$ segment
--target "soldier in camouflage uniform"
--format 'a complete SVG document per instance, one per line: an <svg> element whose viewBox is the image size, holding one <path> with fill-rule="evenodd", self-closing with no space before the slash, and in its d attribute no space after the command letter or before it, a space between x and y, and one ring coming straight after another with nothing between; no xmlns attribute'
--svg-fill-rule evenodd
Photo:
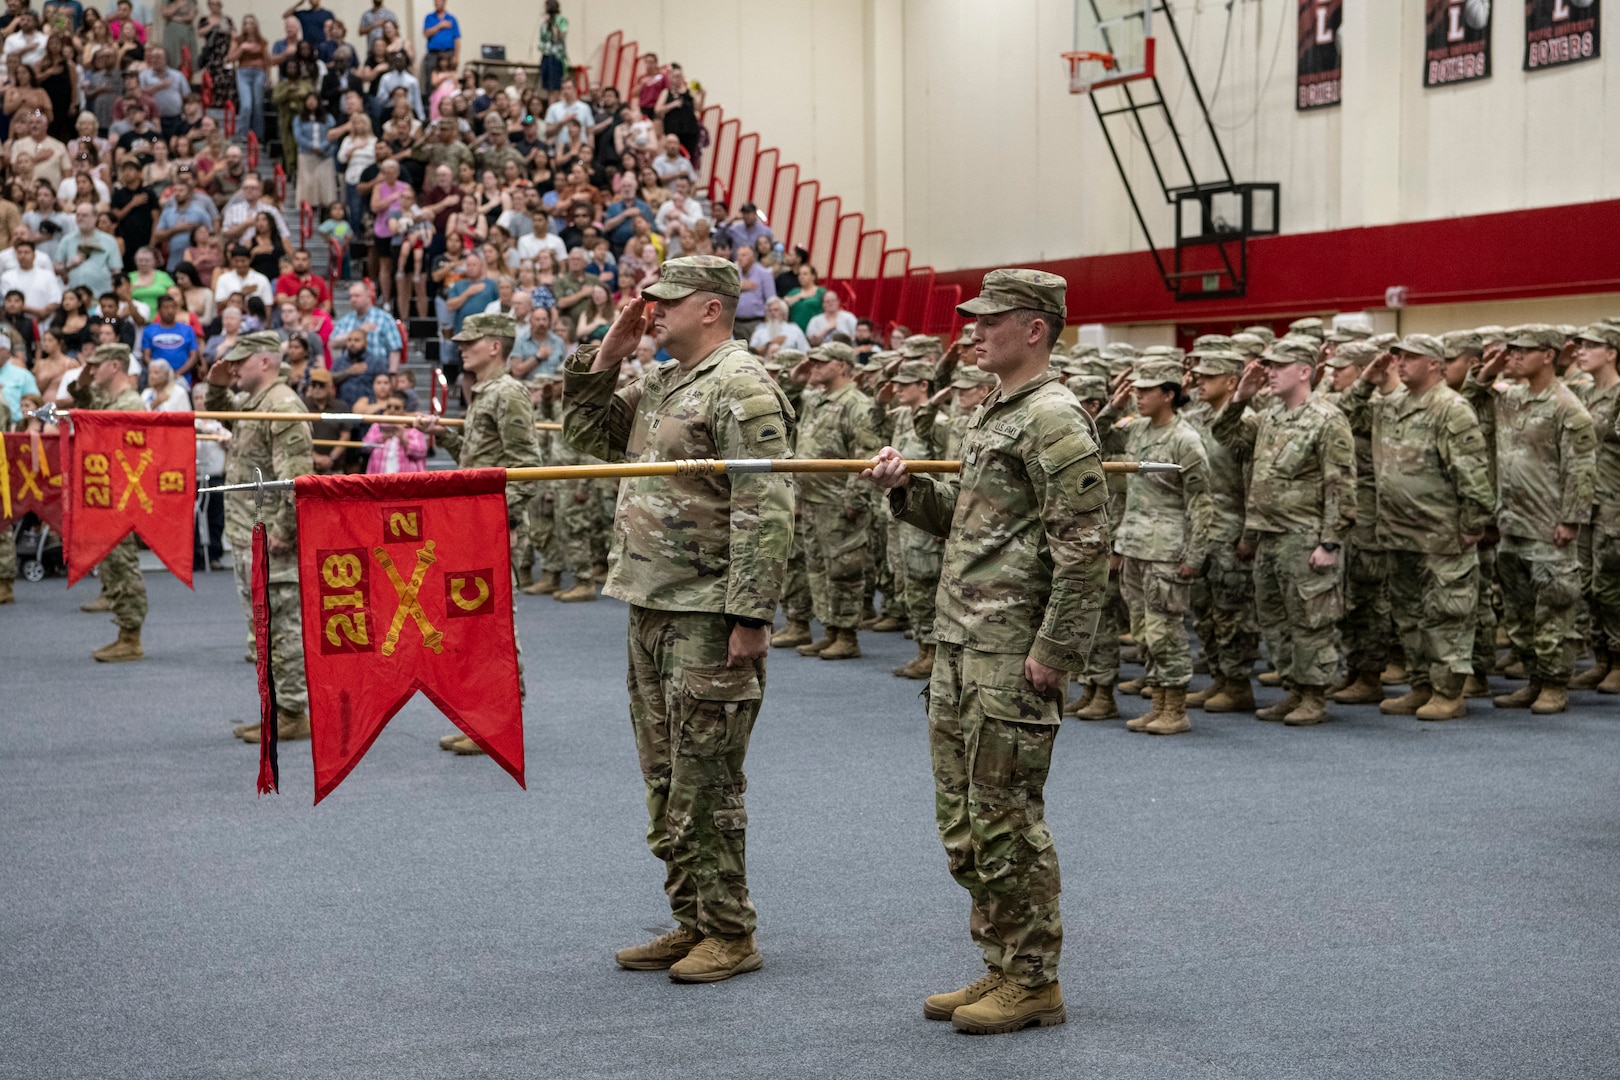
<svg viewBox="0 0 1620 1080"><path fill-rule="evenodd" d="M535 491L529 503L528 515L530 526L526 542L520 542L518 553L518 578L524 595L554 595L561 587L562 573L569 569L561 539L556 529L557 481L543 481L533 484ZM561 414L561 375L533 374L527 379L537 421L555 422ZM558 432L537 430L537 445L542 465L556 465L556 455L565 445ZM529 582L523 582L524 571L538 555L541 571Z"/></svg>
<svg viewBox="0 0 1620 1080"><path fill-rule="evenodd" d="M1591 620L1596 665L1571 680L1571 689L1595 689L1604 693L1620 693L1620 376L1615 365L1620 354L1620 326L1600 323L1585 327L1576 333L1576 362L1594 380L1583 401L1593 420L1597 439L1595 499L1590 528L1582 531L1581 556Z"/></svg>
<svg viewBox="0 0 1620 1080"><path fill-rule="evenodd" d="M148 608L147 592L139 566L139 549L133 533L119 542L102 560L98 568L103 596L109 605L119 632L117 640L91 653L99 662L124 662L145 660L141 632ZM85 361L79 376L69 387L75 407L80 409L145 412L145 406L136 390L134 377L127 374L131 351L125 344L100 345Z"/></svg>
<svg viewBox="0 0 1620 1080"><path fill-rule="evenodd" d="M1058 975L1061 939L1059 862L1044 815L1044 790L1068 676L1081 666L1096 626L1108 560L1107 487L1090 417L1049 368L1049 355L1063 324L1066 284L1061 277L1032 270L997 270L987 275L980 295L957 310L979 317L973 342L982 367L1003 383L970 418L959 484L906 474L899 451L887 446L869 477L889 491L890 509L900 519L947 538L935 618L938 649L929 692L929 728L936 788L936 820L953 876L972 896L970 929L989 969L982 978L957 991L927 998L924 1015L984 1035L1065 1021Z"/></svg>
<svg viewBox="0 0 1620 1080"><path fill-rule="evenodd" d="M826 637L797 647L799 654L834 661L860 657L857 628L861 620L865 582L873 570L870 557L871 501L869 489L852 474L802 474L798 479L799 522L805 533L806 564L815 617L822 622ZM853 384L853 348L835 341L815 348L793 378L808 378L794 457L846 459L870 457L879 445L873 421L873 402Z"/></svg>
<svg viewBox="0 0 1620 1080"><path fill-rule="evenodd" d="M265 480L289 480L314 472L311 427L306 421L272 419L276 413L306 413L304 402L280 379L280 336L271 330L240 335L236 346L209 369L206 404L209 410L264 413L266 420L224 421L233 434L226 446L225 484L254 483L257 468ZM225 494L225 534L233 553L233 566L238 592L251 628L252 533L256 519L266 524L269 570L266 596L271 617L270 666L277 696L277 739L309 738L308 697L304 661L298 579L296 510L292 490L264 492L264 506L256 512L254 492L233 492ZM256 721L233 727L233 734L247 743L258 743L261 725ZM241 392L231 392L233 382Z"/></svg>
<svg viewBox="0 0 1620 1080"><path fill-rule="evenodd" d="M1380 703L1385 715L1414 715L1423 720L1449 720L1465 716L1464 683L1473 668L1472 648L1477 597L1477 549L1495 510L1495 495L1490 483L1487 448L1475 413L1462 396L1445 384L1443 344L1431 335L1410 334L1366 366L1345 401L1353 425L1370 429L1377 506L1374 543L1384 554L1392 616L1401 637L1411 691ZM1373 388L1386 385L1391 368L1398 370L1398 384L1375 397Z"/></svg>
<svg viewBox="0 0 1620 1080"><path fill-rule="evenodd" d="M810 643L812 639L810 623L814 613L804 551L803 505L796 502L792 547L786 567L781 600L786 625L770 639L772 648L796 647ZM775 378L796 411L802 406L804 386L790 377L790 373L806 360L805 354L796 350L780 350L767 364L768 370L774 369Z"/></svg>
<svg viewBox="0 0 1620 1080"><path fill-rule="evenodd" d="M875 500L873 512L869 515L870 529L868 544L871 572L865 578L862 616L858 628L882 632L893 632L909 628L909 616L905 605L903 569L895 525L878 509ZM877 402L876 396L903 359L898 350L873 352L856 356L855 385L873 401L872 428L878 444L892 443L893 418L885 407ZM877 611L876 600L880 593L883 599L882 612Z"/></svg>
<svg viewBox="0 0 1620 1080"><path fill-rule="evenodd" d="M906 605L918 647L918 657L892 671L895 676L912 679L931 678L936 648L934 632L935 604L944 546L942 537L884 515L896 531L891 535L891 545L900 548ZM938 408L930 402L930 381L934 376L935 364L927 357L905 360L889 383L897 405L889 410L892 426L889 442L908 460L945 460L950 425L937 419Z"/></svg>
<svg viewBox="0 0 1620 1080"><path fill-rule="evenodd" d="M528 390L506 370L516 334L516 324L510 315L480 313L468 316L454 341L461 346L464 371L475 379L462 427L450 427L429 416L417 416L416 427L434 436L440 446L464 469L536 467L540 460L533 406ZM528 483L509 483L506 488L508 536L514 566L530 527L528 512L534 492ZM470 738L458 730L439 739L440 748L464 756L482 756L483 750ZM524 687L521 652L519 656L520 690Z"/></svg>
<svg viewBox="0 0 1620 1080"><path fill-rule="evenodd" d="M1485 366L1468 381L1467 390L1477 409L1493 411L1497 436L1498 527L1501 534L1498 561L1509 638L1525 664L1529 683L1518 691L1494 699L1500 708L1526 708L1541 716L1564 711L1574 662L1579 596L1578 537L1591 516L1595 494L1596 438L1590 413L1558 378L1553 364L1565 339L1557 328L1535 324L1510 329L1504 348L1494 349ZM1502 371L1517 382L1495 381Z"/></svg>
<svg viewBox="0 0 1620 1080"><path fill-rule="evenodd" d="M1126 723L1130 731L1169 735L1192 730L1184 705L1193 667L1185 618L1190 608L1190 582L1200 575L1208 553L1213 516L1208 459L1198 432L1178 416L1177 409L1186 403L1180 360L1169 354L1156 354L1140 359L1130 382L1121 384L1100 420L1106 423L1128 403L1134 389L1138 415L1125 426L1126 452L1131 459L1175 462L1182 471L1130 476L1124 515L1113 540L1121 587L1130 615L1131 633L1144 652L1145 684L1151 689L1152 709Z"/></svg>
<svg viewBox="0 0 1620 1080"><path fill-rule="evenodd" d="M1491 696L1487 679L1496 664L1498 619L1497 598L1496 550L1498 538L1493 519L1476 550L1479 566L1474 622L1473 669L1464 685L1464 698L1481 698ZM1445 373L1446 384L1454 391L1464 393L1468 377L1483 360L1483 337L1479 331L1453 331L1440 336L1446 362ZM1486 450L1487 479L1494 498L1496 486L1493 416L1488 412L1481 416L1477 413Z"/></svg>
<svg viewBox="0 0 1620 1080"><path fill-rule="evenodd" d="M1119 714L1113 691L1119 675L1121 637L1129 624L1129 614L1121 592L1119 567L1111 565L1099 614L1099 625L1079 678L1086 685L1081 697L1067 706L1065 712L1082 720L1095 721L1117 718ZM1109 343L1096 358L1087 358L1088 367L1081 379L1097 379L1105 385L1100 409L1106 406L1111 390L1128 369L1135 350L1125 343ZM1125 430L1131 417L1125 416L1097 421L1100 449L1105 461L1129 461L1125 446ZM1122 473L1105 474L1110 496L1107 506L1111 536L1118 531L1125 510L1128 476Z"/></svg>
<svg viewBox="0 0 1620 1080"><path fill-rule="evenodd" d="M1328 720L1325 696L1336 672L1335 624L1342 612L1340 548L1355 520L1355 466L1353 440L1348 423L1339 408L1310 393L1319 353L1315 339L1290 336L1275 341L1261 361L1249 364L1228 408L1215 420L1214 435L1250 467L1250 481L1244 534L1239 553L1254 560L1256 610L1269 655L1289 694L1283 702L1257 711L1257 718L1303 727ZM1238 408L1254 396L1263 382L1268 382L1276 405L1261 414Z"/></svg>
<svg viewBox="0 0 1620 1080"><path fill-rule="evenodd" d="M666 890L678 928L645 945L621 950L615 960L629 970L663 970L677 981L713 982L762 967L745 869L745 755L765 686L765 658L791 540L794 490L787 474L741 472L624 479L614 525L615 554L605 592L629 603L629 672L631 720L646 788L649 846L666 867ZM794 414L783 390L743 344L731 339L740 279L734 263L709 255L665 261L660 281L626 304L600 345L586 344L565 364L564 436L572 446L605 460L778 459L790 456ZM618 369L647 332L674 358L619 389Z"/></svg>

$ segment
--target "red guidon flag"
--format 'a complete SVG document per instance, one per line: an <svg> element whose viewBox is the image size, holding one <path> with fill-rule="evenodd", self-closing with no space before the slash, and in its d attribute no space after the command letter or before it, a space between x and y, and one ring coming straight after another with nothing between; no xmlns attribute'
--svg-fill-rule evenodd
<svg viewBox="0 0 1620 1080"><path fill-rule="evenodd" d="M521 785L524 781L521 698L514 623L504 469L365 476L300 476L295 482L301 603L315 775L316 804L348 775L394 715L419 690Z"/></svg>
<svg viewBox="0 0 1620 1080"><path fill-rule="evenodd" d="M13 433L0 436L0 520L13 521L31 512L60 534L63 527L62 504L63 477L59 462L59 436L36 433Z"/></svg>
<svg viewBox="0 0 1620 1080"><path fill-rule="evenodd" d="M66 446L68 486L64 530L70 587L83 577L133 530L181 581L191 587L194 534L196 436L192 412L91 411L75 409L70 413L71 427Z"/></svg>

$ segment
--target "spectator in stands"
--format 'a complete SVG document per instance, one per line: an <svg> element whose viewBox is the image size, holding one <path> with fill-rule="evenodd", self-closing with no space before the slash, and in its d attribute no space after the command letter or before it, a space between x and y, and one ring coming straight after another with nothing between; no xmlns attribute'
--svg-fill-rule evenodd
<svg viewBox="0 0 1620 1080"><path fill-rule="evenodd" d="M32 69L37 66L44 56L48 37L39 27L37 14L26 8L17 17L14 24L16 29L4 38L3 55L7 61L13 56L17 56L24 67ZM127 6L120 0L119 9L121 16L127 18ZM117 28L115 24L113 37L117 38Z"/></svg>
<svg viewBox="0 0 1620 1080"><path fill-rule="evenodd" d="M220 332L206 340L200 353L205 367L210 366L234 347L242 329L243 314L242 309L233 305L221 305L219 312Z"/></svg>
<svg viewBox="0 0 1620 1080"><path fill-rule="evenodd" d="M783 298L788 302L791 319L808 335L808 328L812 319L823 312L823 300L826 290L819 286L816 272L806 259L797 267L797 287Z"/></svg>
<svg viewBox="0 0 1620 1080"><path fill-rule="evenodd" d="M332 310L332 298L330 289L325 280L312 272L310 252L300 247L292 252L289 272L279 275L273 284L277 303L287 299L295 299L301 289L308 288L315 294L317 306L328 312Z"/></svg>
<svg viewBox="0 0 1620 1080"><path fill-rule="evenodd" d="M191 181L191 173L179 173L164 195L163 208L153 235L153 242L160 246L166 245L168 253L167 268L171 274L185 259L185 253L191 242L192 231L196 225L211 225L218 214L209 198L196 193Z"/></svg>
<svg viewBox="0 0 1620 1080"><path fill-rule="evenodd" d="M165 138L178 134L185 96L191 93L191 86L185 75L169 66L165 49L158 47L149 47L146 51L147 67L139 73L139 84L142 90L150 95L157 108L157 122Z"/></svg>
<svg viewBox="0 0 1620 1080"><path fill-rule="evenodd" d="M657 54L650 52L641 56L642 70L638 75L635 86L632 92L636 98L641 116L650 122L657 116L656 107L667 84L667 76L660 68Z"/></svg>
<svg viewBox="0 0 1620 1080"><path fill-rule="evenodd" d="M700 161L700 142L702 131L698 115L701 105L694 96L679 65L671 64L667 84L661 93L655 112L662 121L665 136L675 135L695 171Z"/></svg>
<svg viewBox="0 0 1620 1080"><path fill-rule="evenodd" d="M358 23L358 32L366 37L368 43L382 39L385 24L391 23L397 32L401 26L396 14L384 6L384 0L371 0L371 7L361 14Z"/></svg>
<svg viewBox="0 0 1620 1080"><path fill-rule="evenodd" d="M203 284L196 267L187 262L182 262L171 272L181 296L183 310L193 317L196 323L206 328L215 322L216 307L211 288Z"/></svg>
<svg viewBox="0 0 1620 1080"><path fill-rule="evenodd" d="M215 282L214 291L216 302L222 304L235 292L256 296L266 305L275 302L270 280L252 268L252 255L248 248L238 245L230 249L229 268L221 272Z"/></svg>
<svg viewBox="0 0 1620 1080"><path fill-rule="evenodd" d="M154 362L162 362L182 385L187 385L199 360L199 342L189 322L179 320L179 302L172 292L164 294L156 300L156 318L143 329L141 335L141 357L150 372Z"/></svg>
<svg viewBox="0 0 1620 1080"><path fill-rule="evenodd" d="M683 175L675 180L673 195L658 209L655 220L658 231L668 236L679 225L690 229L695 228L700 221L706 220L700 204L690 196L691 179Z"/></svg>
<svg viewBox="0 0 1620 1080"><path fill-rule="evenodd" d="M8 156L13 174L19 173L24 161L32 162L32 176L34 180L47 182L54 187L59 185L68 166L67 152L63 144L48 134L48 121L43 111L35 110L14 120Z"/></svg>
<svg viewBox="0 0 1620 1080"><path fill-rule="evenodd" d="M881 345L876 339L876 332L874 323L870 319L863 318L856 320L856 328L853 344L859 361L881 349Z"/></svg>
<svg viewBox="0 0 1620 1080"><path fill-rule="evenodd" d="M191 411L192 407L188 380L177 378L169 362L163 359L151 359L146 362L148 386L140 395L147 410L158 412L178 412Z"/></svg>
<svg viewBox="0 0 1620 1080"><path fill-rule="evenodd" d="M808 252L800 247L779 250L775 278L778 295L785 297L796 290L799 284L798 267L809 261Z"/></svg>
<svg viewBox="0 0 1620 1080"><path fill-rule="evenodd" d="M136 251L134 272L129 275L129 297L140 304L148 319L156 309L158 299L174 287L174 282L167 272L157 267L156 253L150 246L143 246ZM115 291L118 284L115 279Z"/></svg>
<svg viewBox="0 0 1620 1080"><path fill-rule="evenodd" d="M113 275L122 269L122 257L115 237L97 229L97 215L93 203L84 202L79 204L74 213L74 227L59 243L57 251L59 268L66 273L66 280L69 288L84 287L90 289L95 297L111 290Z"/></svg>
<svg viewBox="0 0 1620 1080"><path fill-rule="evenodd" d="M652 251L647 241L642 236L632 236L618 262L618 279L620 292L627 297L637 296L645 286L657 280L659 265L656 252Z"/></svg>
<svg viewBox="0 0 1620 1080"><path fill-rule="evenodd" d="M852 313L842 309L840 294L835 290L822 290L822 311L811 319L806 329L806 336L812 347L819 345L833 333L844 334L852 342L857 331L856 318Z"/></svg>
<svg viewBox="0 0 1620 1080"><path fill-rule="evenodd" d="M545 130L547 139L554 141L560 153L571 144L568 126L570 120L578 122L580 133L589 130L595 122L593 112L588 104L580 100L572 80L566 80L561 89L561 96L548 107L545 114Z"/></svg>
<svg viewBox="0 0 1620 1080"><path fill-rule="evenodd" d="M33 203L27 211L21 214L20 225L16 235L34 240L38 251L51 259L53 266L57 261L57 248L61 239L74 228L74 217L58 205L55 192L48 183L40 182L35 185Z"/></svg>
<svg viewBox="0 0 1620 1080"><path fill-rule="evenodd" d="M736 248L751 247L757 249L759 241L774 242L774 236L770 227L759 220L757 206L751 202L746 202L739 208L737 217L726 225L726 229L729 233Z"/></svg>
<svg viewBox="0 0 1620 1080"><path fill-rule="evenodd" d="M210 226L199 224L192 230L191 241L184 251L184 261L195 267L199 284L210 289L224 261L222 249L214 229Z"/></svg>
<svg viewBox="0 0 1620 1080"><path fill-rule="evenodd" d="M554 313L546 308L534 308L528 313L525 323L519 327L513 349L510 371L517 379L526 379L534 375L552 375L560 372L560 366L568 351L566 341L552 330Z"/></svg>
<svg viewBox="0 0 1620 1080"><path fill-rule="evenodd" d="M631 173L622 173L617 180L619 198L608 205L604 213L603 227L606 231L606 239L615 252L622 251L625 243L634 235L633 222L637 217L649 220L653 219L653 212L646 202L640 198L636 179Z"/></svg>
<svg viewBox="0 0 1620 1080"><path fill-rule="evenodd" d="M298 162L295 198L299 204L323 207L337 198L337 186L332 154L334 148L327 134L335 126L319 94L311 92L304 95L299 113L293 124L294 140L297 146Z"/></svg>
<svg viewBox="0 0 1620 1080"><path fill-rule="evenodd" d="M369 454L366 471L368 475L423 472L427 470L428 436L410 424L406 412L406 405L403 395L391 391L384 402L383 413L391 421L372 424L363 436L363 442L376 448Z"/></svg>
<svg viewBox="0 0 1620 1080"><path fill-rule="evenodd" d="M229 244L251 244L255 238L255 218L261 213L270 216L282 237L289 234L286 222L274 201L266 196L262 182L256 174L248 173L243 178L239 192L224 208L220 225L222 242Z"/></svg>
<svg viewBox="0 0 1620 1080"><path fill-rule="evenodd" d="M0 292L7 294L8 304L11 292L21 293L22 301L21 311L34 320L45 322L56 309L62 297L62 286L53 270L37 264L35 245L30 240L18 239L13 245L18 265L0 274Z"/></svg>
<svg viewBox="0 0 1620 1080"><path fill-rule="evenodd" d="M775 285L771 274L757 263L752 246L739 246L736 259L739 273L741 293L737 304L734 322L734 337L744 341L751 341L754 330L766 319L766 303L775 298Z"/></svg>
<svg viewBox="0 0 1620 1080"><path fill-rule="evenodd" d="M446 11L446 0L434 0L434 11L424 18L423 34L427 44L422 58L421 80L423 85L428 85L432 73L445 61L452 70L459 66L461 32L457 19Z"/></svg>
<svg viewBox="0 0 1620 1080"><path fill-rule="evenodd" d="M683 176L694 181L698 178L692 161L683 150L683 145L676 133L665 134L662 146L662 153L653 160L652 168L662 183L669 184L677 177Z"/></svg>
<svg viewBox="0 0 1620 1080"><path fill-rule="evenodd" d="M88 289L64 288L61 304L51 320L49 328L56 331L63 337L66 351L76 356L92 338L93 328L90 323L89 306L92 295Z"/></svg>
<svg viewBox="0 0 1620 1080"><path fill-rule="evenodd" d="M749 346L754 352L764 355L773 344L779 348L808 352L810 347L802 329L790 319L788 305L781 297L773 297L766 302L766 319L756 326L749 338Z"/></svg>

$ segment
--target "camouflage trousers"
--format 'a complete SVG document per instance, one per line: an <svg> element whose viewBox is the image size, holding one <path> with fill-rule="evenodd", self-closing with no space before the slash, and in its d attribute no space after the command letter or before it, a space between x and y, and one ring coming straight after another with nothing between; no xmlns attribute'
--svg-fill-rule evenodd
<svg viewBox="0 0 1620 1080"><path fill-rule="evenodd" d="M16 577L18 566L14 527L16 522L8 521L0 521L0 581L10 582Z"/></svg>
<svg viewBox="0 0 1620 1080"><path fill-rule="evenodd" d="M1251 676L1259 651L1259 633L1254 613L1252 568L1237 558L1234 541L1213 542L1203 575L1191 583L1190 593L1195 629L1203 648L1212 675L1245 680Z"/></svg>
<svg viewBox="0 0 1620 1080"><path fill-rule="evenodd" d="M1474 619L1474 635L1472 653L1473 671L1483 678L1495 667L1497 653L1496 630L1499 623L1497 612L1498 575L1496 545L1476 549L1479 567Z"/></svg>
<svg viewBox="0 0 1620 1080"><path fill-rule="evenodd" d="M1272 663L1284 683L1289 688L1326 687L1335 681L1338 657L1335 641L1336 623L1342 613L1341 579L1343 555L1328 572L1318 573L1309 567L1309 557L1318 542L1314 536L1277 533L1260 533L1254 558L1255 605L1258 622Z"/></svg>
<svg viewBox="0 0 1620 1080"><path fill-rule="evenodd" d="M1383 672L1395 634L1389 591L1386 586L1387 568L1386 552L1352 540L1343 544L1342 553L1345 564L1344 616L1341 622L1341 634L1347 672L1375 675Z"/></svg>
<svg viewBox="0 0 1620 1080"><path fill-rule="evenodd" d="M1582 534L1591 533L1591 587L1589 592L1595 644L1607 647L1611 653L1620 654L1620 529L1611 529L1599 522Z"/></svg>
<svg viewBox="0 0 1620 1080"><path fill-rule="evenodd" d="M1479 592L1477 555L1472 551L1451 555L1396 550L1385 552L1389 601L1394 622L1405 654L1405 663L1411 687L1445 687L1449 697L1461 688L1462 679L1474 670L1473 645Z"/></svg>
<svg viewBox="0 0 1620 1080"><path fill-rule="evenodd" d="M733 668L725 666L730 630L723 615L701 612L670 612L631 606L628 632L630 717L646 791L649 848L666 867L665 889L675 920L706 935L734 937L753 933L757 920L746 882L745 838L746 824L744 759L765 686L765 661Z"/></svg>
<svg viewBox="0 0 1620 1080"><path fill-rule="evenodd" d="M1147 684L1154 687L1183 688L1190 683L1192 668L1190 644L1185 617L1190 608L1190 584L1177 578L1178 562L1148 561L1124 556L1120 571L1121 590L1130 614L1130 630L1144 654Z"/></svg>
<svg viewBox="0 0 1620 1080"><path fill-rule="evenodd" d="M883 594L883 614L899 618L909 618L909 605L905 584L906 580L904 543L901 533L903 526L881 510L874 510L872 517L874 533L882 536L881 553L874 547L874 565L879 568L875 576L875 591Z"/></svg>
<svg viewBox="0 0 1620 1080"><path fill-rule="evenodd" d="M1020 985L1035 988L1057 980L1062 941L1059 865L1051 833L1044 819L1044 787L1060 722L1061 694L1042 695L1031 688L1023 676L1024 655L979 652L956 644L939 644L928 694L929 739L936 790L936 824L947 854L950 874L971 895L970 931L988 966Z"/></svg>
<svg viewBox="0 0 1620 1080"><path fill-rule="evenodd" d="M605 559L605 542L608 526L601 519L600 495L591 481L580 483L570 483L557 490L555 508L555 534L563 554L563 564L579 578L588 577L594 564Z"/></svg>
<svg viewBox="0 0 1620 1080"><path fill-rule="evenodd" d="M813 607L806 565L803 506L795 518L793 540L789 559L786 563L781 603L785 617L790 621L808 624L813 616Z"/></svg>
<svg viewBox="0 0 1620 1080"><path fill-rule="evenodd" d="M1128 622L1120 587L1120 571L1110 568L1108 575L1097 630L1080 679L1082 683L1096 686L1111 685L1118 680L1120 662L1119 636Z"/></svg>
<svg viewBox="0 0 1620 1080"><path fill-rule="evenodd" d="M938 586L942 570L944 539L909 525L902 525L900 541L904 576L905 607L911 621L916 641L922 644L935 645L934 629Z"/></svg>
<svg viewBox="0 0 1620 1080"><path fill-rule="evenodd" d="M1576 614L1580 599L1577 550L1573 545L1560 549L1551 543L1519 537L1503 536L1498 549L1497 568L1503 592L1506 630L1530 677L1545 684L1563 686L1573 674L1576 643L1579 639Z"/></svg>
<svg viewBox="0 0 1620 1080"><path fill-rule="evenodd" d="M289 712L307 713L309 707L303 647L299 583L294 581L269 582L267 589L270 616L271 676L275 689L278 707ZM251 544L247 541L239 546L232 542L233 572L239 596L243 603L247 620L250 649L253 642L251 594Z"/></svg>
<svg viewBox="0 0 1620 1080"><path fill-rule="evenodd" d="M848 506L854 517L845 517L845 505L828 503L805 503L802 508L805 560L814 615L825 627L854 628L860 623L866 594L865 586L872 573L870 544L871 528L871 506L867 500L859 500Z"/></svg>
<svg viewBox="0 0 1620 1080"><path fill-rule="evenodd" d="M140 630L148 611L147 592L139 566L138 546L134 536L130 535L115 546L99 564L98 573L103 593L111 605L115 623L122 629Z"/></svg>

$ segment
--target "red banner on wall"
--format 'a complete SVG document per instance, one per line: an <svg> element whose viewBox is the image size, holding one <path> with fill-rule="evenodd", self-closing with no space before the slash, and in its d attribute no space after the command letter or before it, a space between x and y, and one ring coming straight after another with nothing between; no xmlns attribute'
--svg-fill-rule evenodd
<svg viewBox="0 0 1620 1080"><path fill-rule="evenodd" d="M0 436L0 520L14 521L31 512L60 534L63 529L62 494L64 480L59 459L60 436L54 434L26 433L11 433Z"/></svg>
<svg viewBox="0 0 1620 1080"><path fill-rule="evenodd" d="M193 413L72 410L67 446L67 492L64 535L70 587L83 577L133 530L182 582L192 585L196 443Z"/></svg>
<svg viewBox="0 0 1620 1080"><path fill-rule="evenodd" d="M295 482L298 518L300 588L317 804L349 774L388 723L418 690L522 785L524 781L521 696L514 625L504 469L411 474L299 477Z"/></svg>

